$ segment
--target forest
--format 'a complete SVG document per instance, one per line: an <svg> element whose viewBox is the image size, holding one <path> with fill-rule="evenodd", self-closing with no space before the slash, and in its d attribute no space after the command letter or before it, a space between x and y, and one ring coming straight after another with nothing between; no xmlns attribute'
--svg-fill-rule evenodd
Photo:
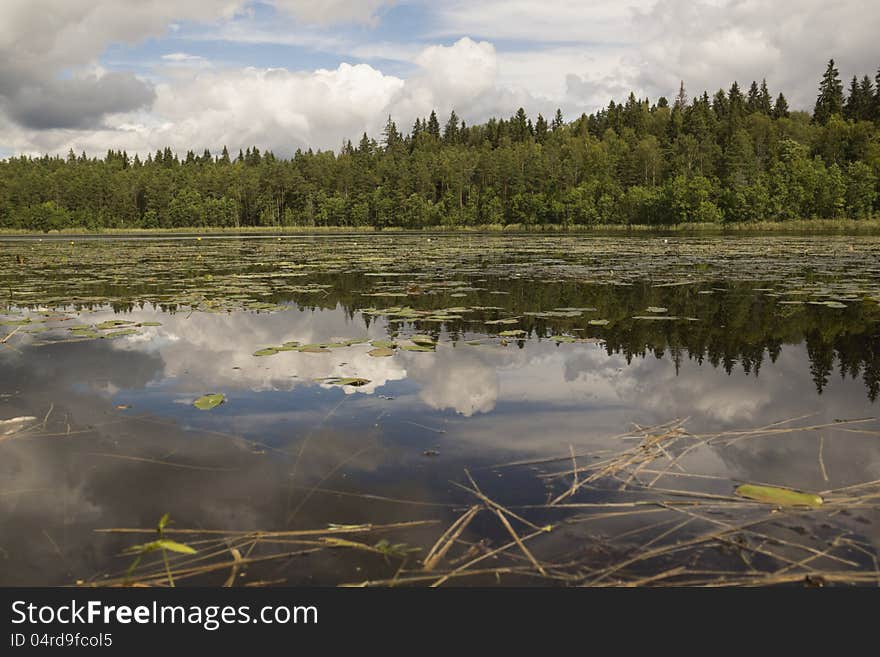
<svg viewBox="0 0 880 657"><path fill-rule="evenodd" d="M666 225L686 223L780 222L805 219L869 219L880 215L880 75L853 77L846 91L833 59L822 76L813 113L790 109L784 94L772 94L765 80L690 97L683 82L674 98L645 99L634 96L568 122L559 110L549 119L539 114L532 120L521 107L512 117L469 126L453 111L442 125L435 112L417 120L407 133L390 116L378 140L365 134L355 143L346 140L340 151L299 150L288 160L254 146L231 155L225 145L219 153L189 151L182 157L167 147L143 158L111 150L102 158L79 154L11 157L0 162L0 229L36 231L221 227L373 227L377 228L590 226L611 224Z"/></svg>

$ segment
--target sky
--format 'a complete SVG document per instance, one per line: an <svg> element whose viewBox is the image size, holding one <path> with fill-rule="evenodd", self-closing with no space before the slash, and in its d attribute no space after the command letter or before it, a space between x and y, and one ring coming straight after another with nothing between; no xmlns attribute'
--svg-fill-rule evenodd
<svg viewBox="0 0 880 657"><path fill-rule="evenodd" d="M690 95L766 78L773 94L783 90L794 109L811 109L827 59L834 57L844 79L878 72L880 9L875 0L780 0L773 3L753 0L223 0L0 0L0 155L81 152L96 155L115 148L143 154L167 146L180 153L255 145L285 156L300 148L339 149L345 138L355 140L365 131L378 137L389 114L404 131L435 108L442 123L452 109L470 125L494 116L511 116L521 105L532 116L551 116L559 107L568 121L634 92L640 97L674 96L682 80Z"/></svg>

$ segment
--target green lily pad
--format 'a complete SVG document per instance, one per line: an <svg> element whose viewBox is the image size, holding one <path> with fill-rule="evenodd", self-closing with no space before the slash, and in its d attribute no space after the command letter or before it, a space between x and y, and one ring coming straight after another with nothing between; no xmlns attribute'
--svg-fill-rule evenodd
<svg viewBox="0 0 880 657"><path fill-rule="evenodd" d="M128 326L136 323L131 321L117 320L107 320L109 321L102 322L96 325L96 329L104 330L111 329L124 326Z"/></svg>
<svg viewBox="0 0 880 657"><path fill-rule="evenodd" d="M373 340L371 343L372 346L376 348L383 348L390 349L396 346L394 342L389 340Z"/></svg>
<svg viewBox="0 0 880 657"><path fill-rule="evenodd" d="M406 351L425 352L431 352L435 351L435 348L431 346L417 345L405 345L400 348Z"/></svg>
<svg viewBox="0 0 880 657"><path fill-rule="evenodd" d="M590 320L588 323L593 326L604 326L610 324L609 320L605 319L597 319L593 320Z"/></svg>
<svg viewBox="0 0 880 657"><path fill-rule="evenodd" d="M222 404L226 401L225 395L221 393L210 393L212 394L207 394L200 397L193 402L193 405L200 410L210 410Z"/></svg>
<svg viewBox="0 0 880 657"><path fill-rule="evenodd" d="M360 387L370 383L369 379L354 377L345 377L341 378L331 378L326 380L326 382L335 385L345 386Z"/></svg>
<svg viewBox="0 0 880 657"><path fill-rule="evenodd" d="M742 484L736 488L736 495L760 502L785 506L803 506L816 507L821 506L824 502L823 498L817 494L801 492L786 488L749 484Z"/></svg>
<svg viewBox="0 0 880 657"><path fill-rule="evenodd" d="M267 347L256 351L253 355L258 357L274 355L278 353L278 349L273 347Z"/></svg>
<svg viewBox="0 0 880 657"><path fill-rule="evenodd" d="M122 329L117 331L113 331L103 334L103 338L114 338L126 336L139 334L140 333L137 329L131 328L126 329Z"/></svg>
<svg viewBox="0 0 880 657"><path fill-rule="evenodd" d="M330 353L330 350L321 345L315 344L308 344L296 348L296 350L300 352L311 353Z"/></svg>
<svg viewBox="0 0 880 657"><path fill-rule="evenodd" d="M430 336L421 334L411 336L411 341L417 345L424 346L432 346L436 345L436 341Z"/></svg>
<svg viewBox="0 0 880 657"><path fill-rule="evenodd" d="M385 347L378 347L371 350L367 352L369 356L376 357L386 357L393 356L394 352L394 349Z"/></svg>
<svg viewBox="0 0 880 657"><path fill-rule="evenodd" d="M669 310L668 309L664 307L650 306L646 309L647 312L660 314L661 313L665 313Z"/></svg>
<svg viewBox="0 0 880 657"><path fill-rule="evenodd" d="M508 330L502 331L498 333L499 336L508 337L515 337L522 336L526 335L526 330L517 329L515 330Z"/></svg>

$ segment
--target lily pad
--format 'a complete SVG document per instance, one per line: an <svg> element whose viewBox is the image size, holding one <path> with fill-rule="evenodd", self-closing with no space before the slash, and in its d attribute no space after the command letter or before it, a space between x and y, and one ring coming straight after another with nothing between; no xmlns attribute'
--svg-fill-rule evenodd
<svg viewBox="0 0 880 657"><path fill-rule="evenodd" d="M296 350L300 352L311 353L330 353L330 350L321 345L313 344L308 344L296 348Z"/></svg>
<svg viewBox="0 0 880 657"><path fill-rule="evenodd" d="M103 338L114 338L126 336L139 334L139 330L132 328L122 329L117 331L113 331L103 334Z"/></svg>
<svg viewBox="0 0 880 657"><path fill-rule="evenodd" d="M131 321L117 320L107 320L109 321L102 322L96 325L96 329L104 330L111 329L124 326L128 326L136 323Z"/></svg>
<svg viewBox="0 0 880 657"><path fill-rule="evenodd" d="M821 506L824 502L823 498L817 494L801 492L786 488L751 484L742 484L736 488L736 495L760 502L785 506L803 506L816 507Z"/></svg>
<svg viewBox="0 0 880 657"><path fill-rule="evenodd" d="M498 333L499 336L508 337L515 337L522 336L526 335L526 330L517 329L515 330L508 330L502 331Z"/></svg>
<svg viewBox="0 0 880 657"><path fill-rule="evenodd" d="M226 401L225 395L221 393L210 393L212 394L207 394L200 397L193 402L193 405L200 410L210 410L222 404Z"/></svg>
<svg viewBox="0 0 880 657"><path fill-rule="evenodd" d="M435 348L430 346L419 345L405 345L400 348L407 351L424 352L431 352L435 351Z"/></svg>
<svg viewBox="0 0 880 657"><path fill-rule="evenodd" d="M274 355L278 353L278 349L273 347L267 347L256 351L253 355L258 357Z"/></svg>
<svg viewBox="0 0 880 657"><path fill-rule="evenodd" d="M335 385L345 386L360 387L370 383L369 379L354 377L345 377L341 378L333 378L326 380L326 382Z"/></svg>
<svg viewBox="0 0 880 657"><path fill-rule="evenodd" d="M421 334L411 336L411 341L417 345L424 346L432 346L436 345L436 341L430 336Z"/></svg>
<svg viewBox="0 0 880 657"><path fill-rule="evenodd" d="M367 352L369 356L376 357L386 357L393 356L394 352L394 349L385 347L378 347L371 350Z"/></svg>

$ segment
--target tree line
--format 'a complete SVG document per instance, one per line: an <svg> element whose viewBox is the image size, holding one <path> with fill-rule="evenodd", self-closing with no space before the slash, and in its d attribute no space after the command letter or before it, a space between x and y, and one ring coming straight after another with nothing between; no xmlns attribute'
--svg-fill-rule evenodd
<svg viewBox="0 0 880 657"><path fill-rule="evenodd" d="M389 117L378 141L365 133L356 144L347 140L339 151L299 150L288 160L253 146L232 156L225 146L220 154L187 152L182 158L168 147L142 158L111 150L102 158L79 155L10 158L0 161L0 228L43 230L64 229L289 226L360 226L414 228L495 225L558 225L715 223L875 217L880 209L880 75L853 77L847 93L833 59L821 79L813 113L791 110L783 93L772 95L765 80L744 90L736 83L711 95L705 92L690 99L683 82L674 98L651 101L634 96L567 122L559 110L548 120L540 114L533 121L521 107L513 116L468 126L454 111L442 125L435 112L417 120L407 134Z"/></svg>

